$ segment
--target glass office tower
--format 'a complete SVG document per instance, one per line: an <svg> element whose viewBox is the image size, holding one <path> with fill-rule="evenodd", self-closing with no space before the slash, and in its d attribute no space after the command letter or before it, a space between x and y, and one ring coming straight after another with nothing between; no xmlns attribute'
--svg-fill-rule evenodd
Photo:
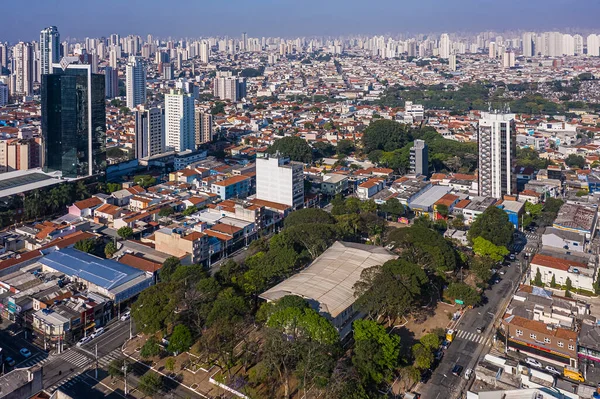
<svg viewBox="0 0 600 399"><path fill-rule="evenodd" d="M54 64L52 74L42 76L42 131L44 139L44 171L61 171L63 177L71 178L95 175L105 172L106 167L106 126L105 103L105 76L91 73L91 65L79 64L76 57L64 57L59 64Z"/></svg>

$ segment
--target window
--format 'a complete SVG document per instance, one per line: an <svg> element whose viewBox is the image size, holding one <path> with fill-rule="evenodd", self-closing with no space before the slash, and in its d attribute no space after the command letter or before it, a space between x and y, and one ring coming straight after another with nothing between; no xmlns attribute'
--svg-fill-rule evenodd
<svg viewBox="0 0 600 399"><path fill-rule="evenodd" d="M535 334L530 334L530 338L535 340L537 338Z"/></svg>
<svg viewBox="0 0 600 399"><path fill-rule="evenodd" d="M544 342L549 344L551 341L550 339L546 337L545 339L544 337Z"/></svg>
<svg viewBox="0 0 600 399"><path fill-rule="evenodd" d="M559 341L558 344L557 342L558 347L563 348L564 347L564 343L563 343Z"/></svg>
<svg viewBox="0 0 600 399"><path fill-rule="evenodd" d="M516 334L517 336L521 336L523 335L523 331L518 329L516 330Z"/></svg>
<svg viewBox="0 0 600 399"><path fill-rule="evenodd" d="M574 345L569 344L568 347L568 349L572 351L573 349L574 351Z"/></svg>

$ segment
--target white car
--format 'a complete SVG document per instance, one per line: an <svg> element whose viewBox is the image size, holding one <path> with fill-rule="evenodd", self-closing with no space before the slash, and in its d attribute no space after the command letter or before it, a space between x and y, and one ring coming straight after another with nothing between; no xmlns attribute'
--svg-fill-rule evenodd
<svg viewBox="0 0 600 399"><path fill-rule="evenodd" d="M125 321L129 319L130 317L130 311L126 311L128 312L123 313L120 318L121 321Z"/></svg>
<svg viewBox="0 0 600 399"><path fill-rule="evenodd" d="M103 327L99 327L101 328L98 328L90 335L92 339L93 339L103 334L105 331Z"/></svg>
<svg viewBox="0 0 600 399"><path fill-rule="evenodd" d="M75 345L79 347L85 344L93 339L92 336L86 336L79 340L77 344Z"/></svg>
<svg viewBox="0 0 600 399"><path fill-rule="evenodd" d="M527 364L534 367L542 369L543 367L543 366L540 362L535 359L531 358L528 357L525 361L526 363Z"/></svg>
<svg viewBox="0 0 600 399"><path fill-rule="evenodd" d="M545 370L552 374L559 375L563 374L552 366L547 366L546 365Z"/></svg>
<svg viewBox="0 0 600 399"><path fill-rule="evenodd" d="M467 380L469 380L472 374L473 370L469 368L470 369L467 369L464 375L464 378Z"/></svg>

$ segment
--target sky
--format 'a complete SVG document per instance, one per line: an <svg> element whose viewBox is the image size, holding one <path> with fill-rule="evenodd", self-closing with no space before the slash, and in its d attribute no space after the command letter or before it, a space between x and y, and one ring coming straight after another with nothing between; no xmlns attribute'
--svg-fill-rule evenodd
<svg viewBox="0 0 600 399"><path fill-rule="evenodd" d="M62 38L78 38L107 36L113 33L175 38L228 35L236 37L246 30L249 37L275 36L288 37L333 36L353 34L384 34L444 32L478 32L486 30L549 30L569 28L600 31L600 1L596 0L325 0L28 0L3 0L0 9L3 14L0 25L0 41L39 40L39 31L46 26L57 25Z"/></svg>

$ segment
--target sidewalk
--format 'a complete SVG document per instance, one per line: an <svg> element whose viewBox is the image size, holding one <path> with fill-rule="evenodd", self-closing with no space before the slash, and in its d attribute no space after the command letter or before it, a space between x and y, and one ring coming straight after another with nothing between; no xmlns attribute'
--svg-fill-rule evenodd
<svg viewBox="0 0 600 399"><path fill-rule="evenodd" d="M127 342L122 349L123 353L131 360L151 366L152 370L157 373L176 382L203 397L208 398L218 397L223 398L235 398L236 396L218 387L209 381L210 377L215 374L220 370L218 366L211 366L202 364L199 358L192 354L188 353L183 353L170 358L176 359L173 371L167 370L165 366L166 361L169 357L160 358L160 357L144 360L139 355L140 348L147 339L143 336L138 336ZM193 364L192 369L183 368L185 364L189 364Z"/></svg>

